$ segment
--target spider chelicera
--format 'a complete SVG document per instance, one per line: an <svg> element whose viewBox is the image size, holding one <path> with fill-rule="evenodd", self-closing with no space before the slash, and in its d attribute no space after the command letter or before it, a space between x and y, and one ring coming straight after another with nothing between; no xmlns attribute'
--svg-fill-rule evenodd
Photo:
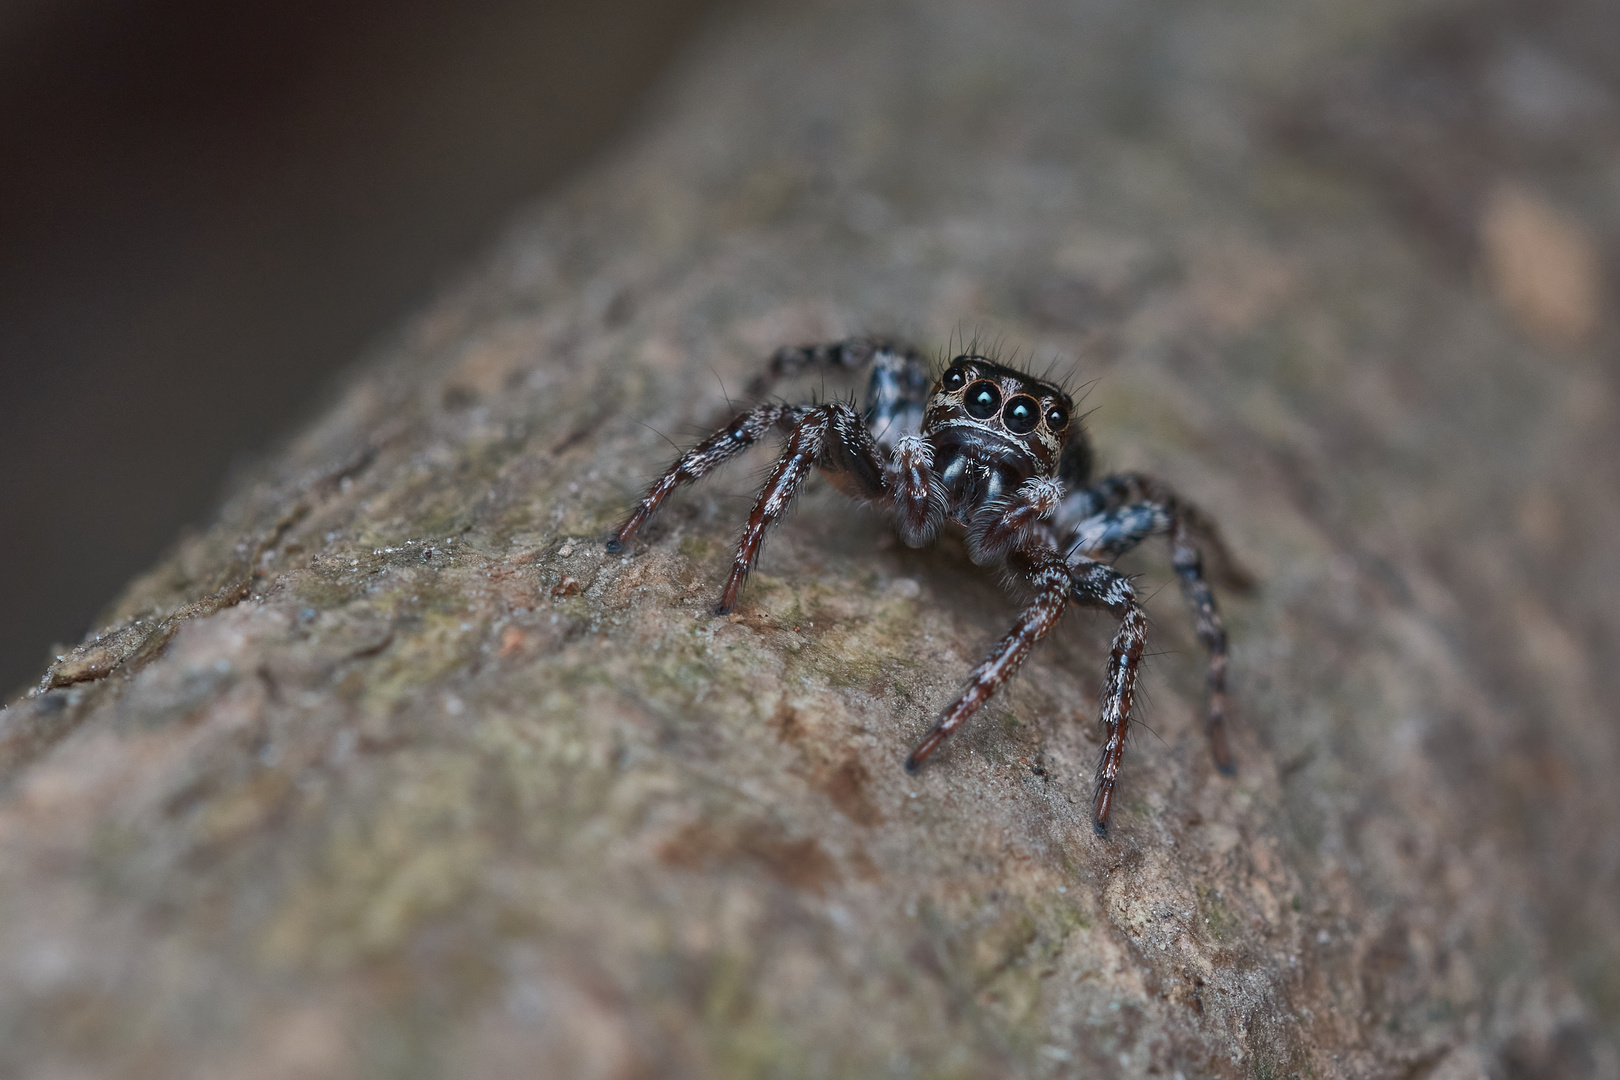
<svg viewBox="0 0 1620 1080"><path fill-rule="evenodd" d="M1234 771L1224 725L1226 635L1203 569L1204 554L1237 587L1245 582L1209 518L1157 480L1129 472L1092 480L1090 443L1073 415L1073 402L1060 387L977 354L957 355L936 379L919 351L895 342L858 339L831 344L779 349L749 393L760 398L778 379L813 365L847 369L872 365L865 413L845 403L794 405L766 401L743 412L681 456L650 488L626 520L607 539L608 551L619 552L677 487L698 480L775 429L786 431L786 443L747 520L715 614L732 611L768 528L781 519L815 467L845 493L889 510L903 541L914 548L929 544L946 521L965 529L966 551L978 565L1002 565L1032 593L1015 626L999 641L904 763L913 772L1008 680L1072 602L1106 608L1119 619L1102 693L1103 750L1096 779L1092 826L1100 836L1106 833L1136 692L1147 623L1130 579L1108 563L1150 536L1167 534L1175 569L1208 657L1206 728L1215 764L1223 774Z"/></svg>

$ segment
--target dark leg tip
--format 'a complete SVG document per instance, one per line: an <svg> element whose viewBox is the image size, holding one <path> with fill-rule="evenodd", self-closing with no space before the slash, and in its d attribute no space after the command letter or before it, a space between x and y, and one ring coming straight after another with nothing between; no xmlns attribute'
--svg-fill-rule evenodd
<svg viewBox="0 0 1620 1080"><path fill-rule="evenodd" d="M1236 769L1235 762L1229 760L1216 762L1216 768L1219 773L1224 776L1231 777L1236 775Z"/></svg>
<svg viewBox="0 0 1620 1080"><path fill-rule="evenodd" d="M1095 835L1102 839L1108 839L1108 828L1106 822L1094 819L1092 824Z"/></svg>
<svg viewBox="0 0 1620 1080"><path fill-rule="evenodd" d="M723 603L718 603L712 609L713 616L725 616L730 614L733 609L731 606Z"/></svg>
<svg viewBox="0 0 1620 1080"><path fill-rule="evenodd" d="M904 763L904 769L907 774L915 775L920 769L922 763L914 755L910 755Z"/></svg>
<svg viewBox="0 0 1620 1080"><path fill-rule="evenodd" d="M612 554L616 554L622 551L624 546L617 536L609 536L605 542L605 548L608 553Z"/></svg>

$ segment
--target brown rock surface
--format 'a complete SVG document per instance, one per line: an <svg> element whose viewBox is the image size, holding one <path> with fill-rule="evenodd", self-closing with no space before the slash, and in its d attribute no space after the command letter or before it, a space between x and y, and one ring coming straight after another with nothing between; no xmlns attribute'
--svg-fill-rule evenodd
<svg viewBox="0 0 1620 1080"><path fill-rule="evenodd" d="M1294 4L824 3L736 12L697 48L639 137L520 223L486 264L367 363L322 418L236 488L213 525L128 589L108 627L0 715L0 1073L30 1077L646 1076L1616 1076L1620 999L1620 734L1614 725L1618 498L1612 325L1537 341L1383 197L1388 187L1298 150L1363 146L1359 129L1310 104L1319 86L1358 86L1357 50L1400 40L1401 25L1376 5L1302 15ZM1225 601L1234 642L1236 780L1213 773L1196 720L1203 666L1173 588L1156 593L1146 725L1130 750L1110 841L1087 827L1095 698L1111 628L1073 615L1010 688L918 778L899 762L1014 608L954 542L914 553L823 483L772 540L735 616L709 617L751 482L740 467L680 497L624 558L605 555L599 538L691 430L712 421L772 347L866 330L906 332L933 346L979 331L1040 362L1074 357L1104 464L1157 472L1213 511L1262 586ZM1162 550L1129 560L1153 585L1171 580ZM1593 211L1574 186L1562 196L1568 221Z"/></svg>

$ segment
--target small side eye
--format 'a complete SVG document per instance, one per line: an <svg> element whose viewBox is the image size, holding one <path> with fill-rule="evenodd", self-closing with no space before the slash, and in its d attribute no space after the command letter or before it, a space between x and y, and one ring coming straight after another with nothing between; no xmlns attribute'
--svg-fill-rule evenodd
<svg viewBox="0 0 1620 1080"><path fill-rule="evenodd" d="M966 385L967 379L966 375L960 367L952 367L945 372L941 380L944 389L949 392L955 392L960 390Z"/></svg>
<svg viewBox="0 0 1620 1080"><path fill-rule="evenodd" d="M1001 403L1001 391L989 380L980 380L969 387L964 398L964 404L969 415L976 419L985 420L995 415L999 410Z"/></svg>
<svg viewBox="0 0 1620 1080"><path fill-rule="evenodd" d="M1033 398L1019 394L1008 401L1002 414L1003 420L1008 430L1016 434L1026 434L1034 430L1038 423L1039 405Z"/></svg>
<svg viewBox="0 0 1620 1080"><path fill-rule="evenodd" d="M1070 420L1068 410L1060 405L1053 405L1047 411L1044 418L1047 428L1055 434L1060 433L1066 429Z"/></svg>

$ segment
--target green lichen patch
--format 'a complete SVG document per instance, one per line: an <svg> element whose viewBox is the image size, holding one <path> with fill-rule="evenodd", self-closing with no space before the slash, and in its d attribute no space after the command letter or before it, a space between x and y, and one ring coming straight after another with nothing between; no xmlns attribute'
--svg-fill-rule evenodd
<svg viewBox="0 0 1620 1080"><path fill-rule="evenodd" d="M339 969L357 961L396 953L428 919L445 912L474 887L491 847L478 821L480 762L468 752L435 751L395 754L333 820L328 835L315 851L313 865L295 877L259 938L259 957L273 966Z"/></svg>

